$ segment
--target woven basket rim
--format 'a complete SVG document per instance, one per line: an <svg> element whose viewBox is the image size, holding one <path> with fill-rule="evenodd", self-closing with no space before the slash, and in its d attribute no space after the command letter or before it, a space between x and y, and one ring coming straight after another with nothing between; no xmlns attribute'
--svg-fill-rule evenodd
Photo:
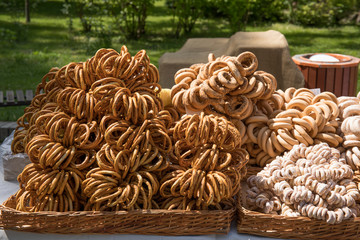
<svg viewBox="0 0 360 240"><path fill-rule="evenodd" d="M226 210L194 210L190 211L182 210L172 210L160 209L120 211L84 211L54 212L50 211L34 212L25 212L14 209L14 203L15 197L11 196L7 201L0 205L0 229L4 229L29 232L48 233L75 234L134 234L172 236L200 235L213 234L227 234L230 230L231 222L235 219L237 207L235 203ZM179 226L183 228L179 232Z"/></svg>
<svg viewBox="0 0 360 240"><path fill-rule="evenodd" d="M293 221L296 220L309 221L310 222L318 221L322 223L327 224L330 226L332 226L335 224L329 224L322 220L314 219L304 216L295 217L280 215L272 214L268 214L250 210L242 206L241 205L241 210L242 214L248 217L257 217L266 218L277 219ZM359 222L360 224L360 217L353 217L355 218L350 218L339 223L338 224L349 222Z"/></svg>
<svg viewBox="0 0 360 240"><path fill-rule="evenodd" d="M206 214L227 213L236 212L236 204L229 209L221 210L189 210L191 211L183 210L177 210L155 209L139 209L135 210L103 211L74 211L60 212L50 211L30 212L26 212L17 210L6 205L8 202L13 200L15 198L14 194L7 199L4 203L0 204L0 210L5 211L12 212L17 214L34 215L45 215L64 216L62 215L68 216L91 215L98 215L96 216L105 215L113 215L136 214L178 214L193 215L198 214L196 215ZM1 216L1 211L0 214Z"/></svg>
<svg viewBox="0 0 360 240"><path fill-rule="evenodd" d="M125 211L127 210L115 211L78 211L56 212L52 211L30 212L25 212L17 210L2 204L0 204L0 210L3 211L10 211L16 213L22 214L45 215L54 215L58 216L65 215L71 216L82 215L112 215L135 214L184 214L188 215L195 214L202 214L211 213L213 214L223 212L229 212L236 211L235 207L229 209L223 210L193 210L189 211L183 210L173 210L159 209L137 210L133 210Z"/></svg>
<svg viewBox="0 0 360 240"><path fill-rule="evenodd" d="M335 224L330 224L322 220L309 218L304 216L294 217L263 213L247 209L241 206L237 208L237 214L242 218L237 220L237 232L243 234L250 234L264 237L288 239L300 239L304 240L313 239L326 240L331 239L348 240L352 239L357 240L359 239L360 224L360 217L351 218ZM257 227L254 227L253 224L257 224Z"/></svg>

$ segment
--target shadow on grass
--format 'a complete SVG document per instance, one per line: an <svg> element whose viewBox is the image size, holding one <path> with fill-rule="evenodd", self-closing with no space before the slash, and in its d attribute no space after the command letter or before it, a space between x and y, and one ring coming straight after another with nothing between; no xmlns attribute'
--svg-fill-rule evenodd
<svg viewBox="0 0 360 240"><path fill-rule="evenodd" d="M349 42L345 42L341 43L342 48L352 49L356 50L354 49L360 50L360 42L353 40L355 41ZM360 54L359 56L354 56L360 58Z"/></svg>
<svg viewBox="0 0 360 240"><path fill-rule="evenodd" d="M172 11L168 8L165 6L161 6L157 5L150 9L149 14L149 15L154 16L172 16Z"/></svg>
<svg viewBox="0 0 360 240"><path fill-rule="evenodd" d="M65 17L63 13L62 14L63 5L65 1L53 1L47 0L45 1L41 1L37 4L36 9L33 9L32 12L35 17L37 16L52 17L58 16L59 17Z"/></svg>
<svg viewBox="0 0 360 240"><path fill-rule="evenodd" d="M50 25L48 26L44 23L32 23L28 25L19 23L0 21L0 27L3 27L15 33L17 39L10 44L7 44L8 47L4 47L0 48L0 54L13 54L17 52L29 52L37 50L53 49L51 50L56 51L61 51L68 42L68 33L66 28L58 25Z"/></svg>
<svg viewBox="0 0 360 240"><path fill-rule="evenodd" d="M52 25L48 23L45 22L25 24L26 23L9 22L0 20L0 27L5 28L12 30L22 29L23 30L28 31L30 36L35 36L40 34L44 32L48 33L50 32L53 33L45 36L56 39L57 38L59 33L63 33L68 30L67 29L67 28L60 25L61 24Z"/></svg>
<svg viewBox="0 0 360 240"><path fill-rule="evenodd" d="M338 30L321 32L315 32L311 30L308 31L304 32L290 32L284 33L284 34L288 40L295 44L312 44L314 39L318 39L321 38L326 39L332 41L332 40L343 39L348 39L346 40L352 39L356 42L359 38L359 33L353 32L351 33L339 31Z"/></svg>

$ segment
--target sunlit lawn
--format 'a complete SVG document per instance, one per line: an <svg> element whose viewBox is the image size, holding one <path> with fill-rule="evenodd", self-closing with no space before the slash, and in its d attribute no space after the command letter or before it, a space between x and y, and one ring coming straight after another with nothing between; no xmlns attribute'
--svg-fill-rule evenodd
<svg viewBox="0 0 360 240"><path fill-rule="evenodd" d="M147 23L147 35L139 40L126 41L118 33L119 29L114 29L111 46L103 46L95 38L87 38L81 31L79 19L74 19L74 33L70 35L68 29L67 18L60 12L62 1L49 1L41 2L36 10L32 12L32 19L29 25L20 24L23 34L23 39L16 43L0 45L0 90L34 89L44 75L53 66L60 67L70 62L85 61L95 53L97 49L102 47L120 49L124 43L133 54L142 49L146 49L151 60L156 66L159 59L163 53L177 51L189 37L227 37L232 36L226 21L219 19L213 20L203 19L199 21L191 35L181 37L177 39L173 36L173 17L162 1L156 1L156 6L150 13ZM266 26L249 26L246 31L265 31L271 29L279 31L285 35L289 44L291 55L315 52L327 52L338 53L360 57L360 27L348 26L328 29L324 28L308 28L287 24L274 24ZM15 107L7 108L1 107L0 112L0 121L14 121L23 113L23 107ZM15 31L19 26L15 24L9 13L0 11L0 28L7 28ZM104 19L109 22L109 18Z"/></svg>

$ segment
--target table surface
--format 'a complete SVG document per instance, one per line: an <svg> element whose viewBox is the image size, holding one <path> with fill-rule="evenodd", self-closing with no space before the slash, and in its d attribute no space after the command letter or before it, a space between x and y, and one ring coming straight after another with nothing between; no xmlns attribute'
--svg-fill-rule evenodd
<svg viewBox="0 0 360 240"><path fill-rule="evenodd" d="M62 239L71 240L93 240L97 239L106 240L113 240L118 239L135 240L171 240L175 239L194 240L211 240L215 239L224 240L264 240L269 238L260 237L251 235L243 234L238 234L236 230L236 224L237 223L233 222L229 234L225 235L215 235L187 236L166 236L144 235L116 234L102 234L104 235L97 234L45 234L25 232L16 231L8 230L0 230L0 240L18 240L23 239L30 240L34 239L39 240L49 240L47 239L58 240ZM0 202L3 202L18 190L19 186L17 181L4 181L3 174L0 170Z"/></svg>

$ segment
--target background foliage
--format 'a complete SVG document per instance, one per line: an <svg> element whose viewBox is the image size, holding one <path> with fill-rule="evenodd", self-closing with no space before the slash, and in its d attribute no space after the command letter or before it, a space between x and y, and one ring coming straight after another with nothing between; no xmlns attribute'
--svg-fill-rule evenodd
<svg viewBox="0 0 360 240"><path fill-rule="evenodd" d="M25 24L24 9L24 0L0 1L0 90L35 89L42 77L54 66L60 67L71 62L84 61L94 55L95 51L101 47L119 49L123 44L127 45L132 54L145 48L152 62L157 66L159 57L166 52L174 52L181 48L189 37L230 37L235 31L265 31L271 29L279 31L284 34L289 44L291 55L314 52L335 52L360 57L360 28L354 20L360 10L360 0L324 0L320 1L262 0L205 0L149 0L145 1L121 0L31 0L31 24ZM23 107L0 107L0 121L15 121L23 112ZM82 16L76 6L83 6ZM146 12L142 19L136 15ZM322 7L330 10L320 10Z"/></svg>
<svg viewBox="0 0 360 240"><path fill-rule="evenodd" d="M360 9L357 8L357 0L325 0L311 1L301 0L299 1L290 1L294 7L293 11L293 18L290 20L295 23L306 26L315 26L326 27L330 26L339 25L341 20L349 16L352 12L359 11Z"/></svg>

